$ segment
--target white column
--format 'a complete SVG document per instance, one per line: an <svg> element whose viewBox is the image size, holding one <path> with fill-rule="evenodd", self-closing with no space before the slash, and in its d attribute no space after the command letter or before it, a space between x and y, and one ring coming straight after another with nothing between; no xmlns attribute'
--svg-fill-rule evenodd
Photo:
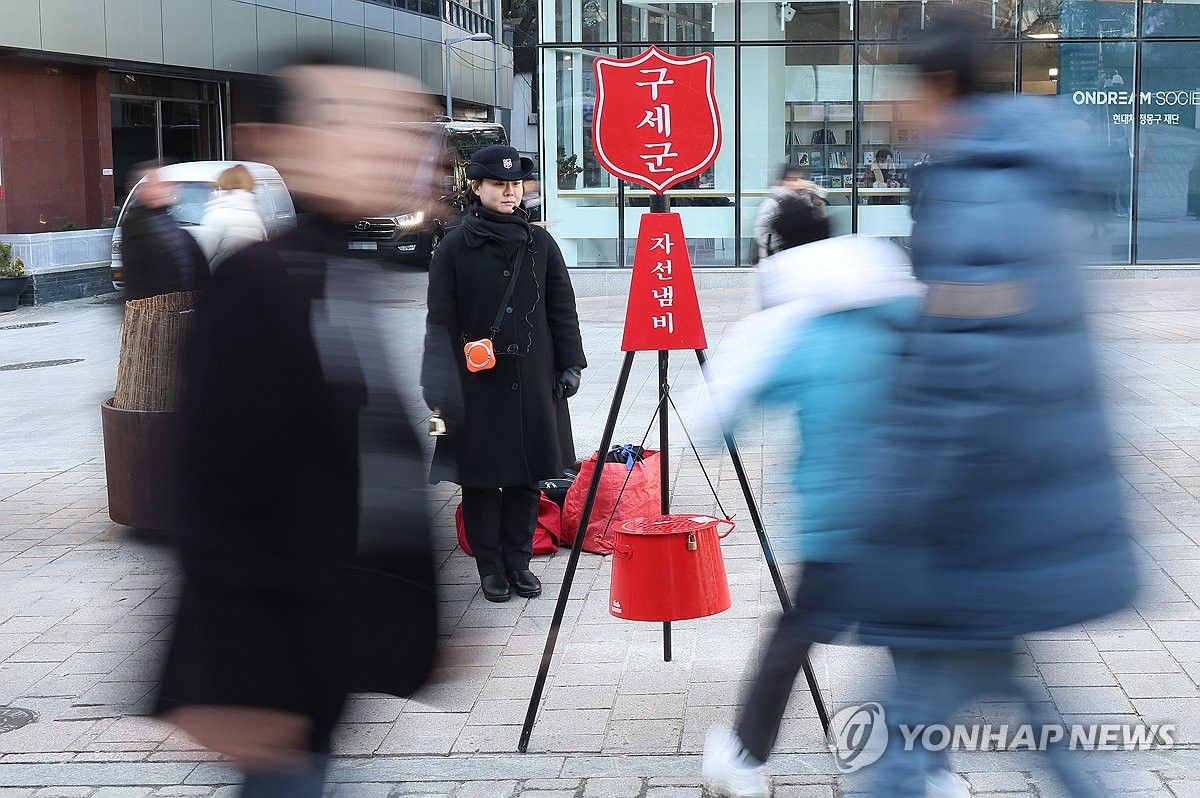
<svg viewBox="0 0 1200 798"><path fill-rule="evenodd" d="M733 185L734 158L740 161L743 191L763 190L771 184L775 171L785 161L786 111L785 73L786 49L780 46L756 47L750 42L782 41L784 35L779 22L778 3L741 3L742 20L740 137L741 152L733 152L733 71L718 71L717 88L723 114L728 114L726 128L728 136L723 145L725 156L719 159L716 173L717 187ZM734 3L720 5L714 21L715 36L719 39L733 39ZM742 200L742 236L751 237L753 217L759 201L753 196Z"/></svg>

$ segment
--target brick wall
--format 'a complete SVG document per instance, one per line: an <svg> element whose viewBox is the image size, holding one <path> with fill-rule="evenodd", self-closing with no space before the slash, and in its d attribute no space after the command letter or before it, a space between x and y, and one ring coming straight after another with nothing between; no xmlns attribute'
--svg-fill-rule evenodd
<svg viewBox="0 0 1200 798"><path fill-rule="evenodd" d="M58 231L70 223L80 229L100 227L111 214L113 199L113 177L102 175L102 169L112 167L111 138L111 115L106 68L0 57L0 157L3 191L0 201L0 233L41 233Z"/></svg>
<svg viewBox="0 0 1200 798"><path fill-rule="evenodd" d="M100 267L45 274L35 274L21 297L21 304L43 304L51 302L90 297L114 291L108 266L104 265Z"/></svg>

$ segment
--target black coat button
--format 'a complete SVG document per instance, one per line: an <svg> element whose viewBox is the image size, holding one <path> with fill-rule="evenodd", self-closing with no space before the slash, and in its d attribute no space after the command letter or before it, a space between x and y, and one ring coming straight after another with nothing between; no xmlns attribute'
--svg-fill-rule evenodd
<svg viewBox="0 0 1200 798"><path fill-rule="evenodd" d="M514 382L511 386L511 390L515 391L519 390L519 384Z"/></svg>
<svg viewBox="0 0 1200 798"><path fill-rule="evenodd" d="M505 277L510 277L511 275L511 271L507 270L506 269L503 273L504 278Z"/></svg>
<svg viewBox="0 0 1200 798"><path fill-rule="evenodd" d="M513 307L510 306L506 308L506 313L511 314L513 311Z"/></svg>

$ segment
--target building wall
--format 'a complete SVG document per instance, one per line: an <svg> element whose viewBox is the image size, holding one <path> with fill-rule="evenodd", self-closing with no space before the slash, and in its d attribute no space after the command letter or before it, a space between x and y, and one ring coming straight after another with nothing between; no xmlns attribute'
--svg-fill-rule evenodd
<svg viewBox="0 0 1200 798"><path fill-rule="evenodd" d="M255 76L270 73L282 63L303 54L324 55L375 68L401 71L419 78L432 93L444 92L445 38L464 36L465 30L432 17L359 0L0 0L0 179L0 233L36 233L59 230L69 224L82 228L99 227L111 221L114 198L113 167L109 72L114 69L230 83L233 121L254 118L235 94ZM457 114L467 102L479 107L512 106L511 48L491 42L462 41L452 48L451 65Z"/></svg>
<svg viewBox="0 0 1200 798"><path fill-rule="evenodd" d="M57 231L70 224L79 228L102 227L113 203L112 177L102 172L111 166L111 133L107 70L95 67L4 59L0 61L0 124L0 178L3 191L0 201L0 230L12 233L35 233Z"/></svg>
<svg viewBox="0 0 1200 798"><path fill-rule="evenodd" d="M714 90L722 125L722 150L697 185L681 184L670 192L684 222L692 265L719 267L749 266L753 216L783 163L809 170L811 179L826 188L834 234L851 232L904 242L912 228L908 179L910 167L938 154L908 63L909 43L951 6L973 7L991 28L978 79L982 92L1035 95L1022 101L1047 127L1058 124L1087 141L1080 147L1091 177L1108 184L1098 212L1073 227L1077 256L1091 264L1120 267L1132 264L1196 264L1200 245L1200 4L1191 0L992 0L877 0L648 4L607 0L540 0L541 118L544 213L569 264L601 267L628 266L650 191L617 179L600 166L590 132L597 99L594 64L600 56L632 56L652 44L677 57L711 52L715 62ZM558 176L551 166L557 153L577 158L583 174ZM645 102L644 95L629 94L606 102Z"/></svg>
<svg viewBox="0 0 1200 798"><path fill-rule="evenodd" d="M509 114L508 130L512 145L523 154L537 159L539 151L538 109L534 103L532 90L533 82L537 80L537 76L529 73L517 73L513 79L513 97L512 110Z"/></svg>
<svg viewBox="0 0 1200 798"><path fill-rule="evenodd" d="M431 92L444 92L444 38L462 36L464 30L431 17L357 0L3 0L3 22L0 26L0 46L120 62L236 73L270 73L283 61L294 59L299 52L333 54L370 67L401 70L422 80ZM511 106L511 67L511 50L503 45L467 41L454 45L452 90L456 98L484 105ZM498 98L495 76L498 53L501 75Z"/></svg>

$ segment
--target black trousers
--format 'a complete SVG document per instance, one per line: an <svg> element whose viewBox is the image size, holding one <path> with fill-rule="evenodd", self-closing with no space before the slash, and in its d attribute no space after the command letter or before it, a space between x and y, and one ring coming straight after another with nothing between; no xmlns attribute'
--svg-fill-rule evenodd
<svg viewBox="0 0 1200 798"><path fill-rule="evenodd" d="M464 531L476 562L480 576L503 575L510 571L527 569L532 556L532 542L538 514L540 494L537 484L493 488L462 488L462 500Z"/></svg>
<svg viewBox="0 0 1200 798"><path fill-rule="evenodd" d="M807 624L812 615L828 607L834 582L840 574L840 564L812 562L804 565L791 610L783 614L765 651L754 679L742 705L736 731L745 749L758 760L765 762L774 747L790 696L804 659L814 642L827 642L836 635L825 626L817 633Z"/></svg>

